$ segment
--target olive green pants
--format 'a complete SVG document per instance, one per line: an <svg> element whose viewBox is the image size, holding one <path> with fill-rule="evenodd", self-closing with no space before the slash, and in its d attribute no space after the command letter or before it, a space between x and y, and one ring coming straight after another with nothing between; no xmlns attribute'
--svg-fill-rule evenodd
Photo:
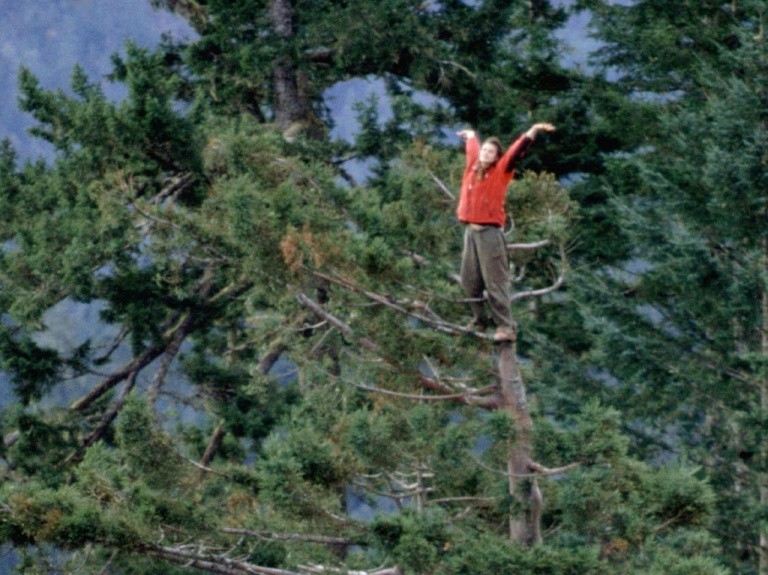
<svg viewBox="0 0 768 575"><path fill-rule="evenodd" d="M509 264L505 240L502 230L495 226L479 226L470 224L466 226L461 266L461 283L468 298L472 299L470 305L475 323L481 326L488 325L484 308L484 291L487 292L487 299L493 321L497 327L513 328L509 290Z"/></svg>

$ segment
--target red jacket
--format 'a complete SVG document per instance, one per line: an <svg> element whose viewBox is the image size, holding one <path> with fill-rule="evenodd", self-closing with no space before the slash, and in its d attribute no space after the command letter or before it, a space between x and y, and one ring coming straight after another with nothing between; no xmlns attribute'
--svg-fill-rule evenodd
<svg viewBox="0 0 768 575"><path fill-rule="evenodd" d="M479 139L475 136L466 140L466 165L459 202L457 208L457 215L460 221L468 223L497 225L503 227L506 221L504 206L506 191L514 176L514 165L525 153L532 141L529 137L523 134L512 144L502 157L492 166L488 168L482 180L477 179L477 164L481 145Z"/></svg>

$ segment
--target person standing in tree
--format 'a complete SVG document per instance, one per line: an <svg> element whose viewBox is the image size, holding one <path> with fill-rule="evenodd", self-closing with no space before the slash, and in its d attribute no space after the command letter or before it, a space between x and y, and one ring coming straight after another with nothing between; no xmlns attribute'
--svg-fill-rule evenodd
<svg viewBox="0 0 768 575"><path fill-rule="evenodd" d="M505 152L498 138L489 138L481 144L474 130L466 129L456 134L466 142L466 164L457 211L458 219L466 225L461 266L461 283L470 301L473 318L469 328L482 331L489 325L483 306L483 290L487 292L492 321L498 327L492 339L498 342L516 340L517 326L512 318L509 288L509 265L503 228L506 221L504 205L507 188L515 175L514 168L516 163L525 153L540 131L551 132L556 128L550 123L537 123L515 141Z"/></svg>

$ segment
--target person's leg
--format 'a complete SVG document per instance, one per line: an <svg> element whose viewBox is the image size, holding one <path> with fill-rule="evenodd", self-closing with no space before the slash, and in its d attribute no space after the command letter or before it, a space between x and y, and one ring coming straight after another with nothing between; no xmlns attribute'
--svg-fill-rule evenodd
<svg viewBox="0 0 768 575"><path fill-rule="evenodd" d="M469 303L473 318L472 322L473 328L481 330L485 329L487 322L484 311L483 297L484 283L475 238L480 233L467 226L465 230L460 274L461 278L461 283L467 297L471 299Z"/></svg>
<svg viewBox="0 0 768 575"><path fill-rule="evenodd" d="M512 339L517 327L511 315L511 302L509 292L509 263L504 235L500 228L486 227L475 239L477 254L493 320L498 328L496 339Z"/></svg>

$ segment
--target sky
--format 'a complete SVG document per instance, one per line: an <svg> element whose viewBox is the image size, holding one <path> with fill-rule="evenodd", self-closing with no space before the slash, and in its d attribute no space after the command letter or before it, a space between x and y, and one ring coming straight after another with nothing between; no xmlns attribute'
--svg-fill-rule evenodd
<svg viewBox="0 0 768 575"><path fill-rule="evenodd" d="M23 66L31 70L44 88L67 90L72 71L77 64L84 68L91 81L101 81L106 95L119 101L123 94L123 86L105 82L105 76L111 72L111 54L124 52L125 43L129 39L141 46L156 46L165 32L178 39L192 38L194 34L184 20L166 11L152 9L148 0L0 0L0 120L0 140L8 138L23 160L50 156L50 147L43 141L30 137L26 131L34 124L29 116L19 110L17 81L19 68ZM582 61L593 44L585 36L584 29L588 15L582 14L573 18L560 36L573 47L563 58L570 63ZM351 110L355 102L365 98L376 86L364 80L343 86L329 94L332 106ZM350 134L340 133L334 135L349 139ZM559 0L567 4L569 0Z"/></svg>

